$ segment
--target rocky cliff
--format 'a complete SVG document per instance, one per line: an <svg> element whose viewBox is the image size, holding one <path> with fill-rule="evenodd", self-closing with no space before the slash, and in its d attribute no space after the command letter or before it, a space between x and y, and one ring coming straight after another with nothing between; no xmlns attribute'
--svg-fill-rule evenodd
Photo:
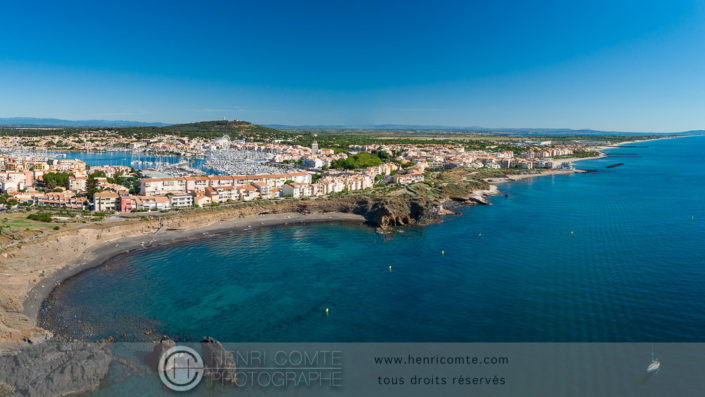
<svg viewBox="0 0 705 397"><path fill-rule="evenodd" d="M370 224L383 228L393 226L400 226L418 224L426 224L438 221L440 218L439 210L440 206L428 200L421 198L414 199L392 198L389 198L369 203L365 213L366 218Z"/></svg>
<svg viewBox="0 0 705 397"><path fill-rule="evenodd" d="M250 206L234 209L216 208L210 211L196 212L163 220L164 224L170 227L183 227L195 223L200 223L264 213L313 212L329 212L352 213L364 216L368 223L374 226L382 227L432 223L440 219L440 204L422 197L361 197L351 196L325 200L304 200L289 202L277 202L265 204L254 204Z"/></svg>

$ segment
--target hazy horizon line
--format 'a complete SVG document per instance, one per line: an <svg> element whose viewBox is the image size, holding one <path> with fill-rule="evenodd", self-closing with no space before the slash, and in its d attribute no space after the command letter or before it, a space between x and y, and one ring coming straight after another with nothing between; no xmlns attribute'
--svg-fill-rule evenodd
<svg viewBox="0 0 705 397"><path fill-rule="evenodd" d="M309 129L399 129L440 130L485 130L493 132L509 132L521 130L534 132L545 131L560 131L612 133L659 134L699 132L705 132L705 129L691 129L679 131L633 131L605 130L589 128L555 127L494 127L474 125L411 124L399 123L379 123L369 124L361 123L339 124L319 124L315 123L293 124L259 122L240 120L273 128ZM85 119L74 119L55 117L12 116L8 117L0 117L0 127L43 127L70 128L72 123L77 127L106 127L121 128L133 126L155 126L160 127L214 121L222 121L221 119L201 120L186 122L140 121L120 119L114 120L97 118ZM104 123L119 123L123 126L109 125L90 125L86 123ZM12 124L12 121L27 121L24 123ZM64 125L52 125L51 122L60 122ZM38 123L43 122L43 124L32 124L31 120Z"/></svg>

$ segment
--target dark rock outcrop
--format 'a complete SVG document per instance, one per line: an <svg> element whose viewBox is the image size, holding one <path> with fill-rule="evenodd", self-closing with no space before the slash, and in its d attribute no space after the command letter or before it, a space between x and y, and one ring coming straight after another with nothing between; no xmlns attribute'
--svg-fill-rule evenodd
<svg viewBox="0 0 705 397"><path fill-rule="evenodd" d="M12 390L15 394L25 396L63 396L74 394L90 392L96 389L103 378L107 375L112 356L109 350L103 345L82 342L66 343L49 341L23 348L16 354L0 356L0 383L6 391Z"/></svg>
<svg viewBox="0 0 705 397"><path fill-rule="evenodd" d="M201 354L205 368L204 377L209 379L213 382L225 384L235 384L237 380L236 375L236 365L234 359L233 354L225 350L220 342L210 337L205 337L201 342Z"/></svg>
<svg viewBox="0 0 705 397"><path fill-rule="evenodd" d="M369 223L381 227L400 226L418 224L426 224L438 221L440 217L435 205L431 201L420 199L399 199L395 200L389 199L375 202L367 212L366 217Z"/></svg>
<svg viewBox="0 0 705 397"><path fill-rule="evenodd" d="M145 356L144 360L147 365L156 372L158 372L158 365L161 358L164 353L169 349L176 346L175 342L171 339L167 338L162 338L159 343L155 345L155 346L151 352Z"/></svg>
<svg viewBox="0 0 705 397"><path fill-rule="evenodd" d="M293 203L288 203L277 205L273 208L270 207L268 213L293 211L298 212L331 212L352 213L364 216L369 224L379 227L401 226L406 225L435 223L440 219L439 213L436 209L440 205L424 197L413 197L398 196L394 197L346 197L327 200L306 200Z"/></svg>

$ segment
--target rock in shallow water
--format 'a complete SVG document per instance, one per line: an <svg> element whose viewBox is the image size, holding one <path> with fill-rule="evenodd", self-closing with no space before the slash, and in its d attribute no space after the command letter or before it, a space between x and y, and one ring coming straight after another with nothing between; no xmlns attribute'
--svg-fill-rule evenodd
<svg viewBox="0 0 705 397"><path fill-rule="evenodd" d="M159 362L163 354L168 350L176 346L175 342L171 339L167 338L162 338L159 343L155 345L152 351L145 358L145 362L153 371L158 372L159 370Z"/></svg>
<svg viewBox="0 0 705 397"><path fill-rule="evenodd" d="M201 341L202 357L205 369L204 377L209 377L212 381L225 384L235 384L237 380L236 375L236 365L232 353L225 350L221 343L210 337L206 337Z"/></svg>

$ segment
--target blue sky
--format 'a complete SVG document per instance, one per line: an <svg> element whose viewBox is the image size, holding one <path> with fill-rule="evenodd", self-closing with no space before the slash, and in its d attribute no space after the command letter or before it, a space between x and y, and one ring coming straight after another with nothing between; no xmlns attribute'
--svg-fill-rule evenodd
<svg viewBox="0 0 705 397"><path fill-rule="evenodd" d="M16 116L178 122L233 118L259 123L353 125L388 123L460 126L576 128L629 131L671 131L705 128L705 1L491 1L271 1L76 2L5 1L0 36L0 118Z"/></svg>

